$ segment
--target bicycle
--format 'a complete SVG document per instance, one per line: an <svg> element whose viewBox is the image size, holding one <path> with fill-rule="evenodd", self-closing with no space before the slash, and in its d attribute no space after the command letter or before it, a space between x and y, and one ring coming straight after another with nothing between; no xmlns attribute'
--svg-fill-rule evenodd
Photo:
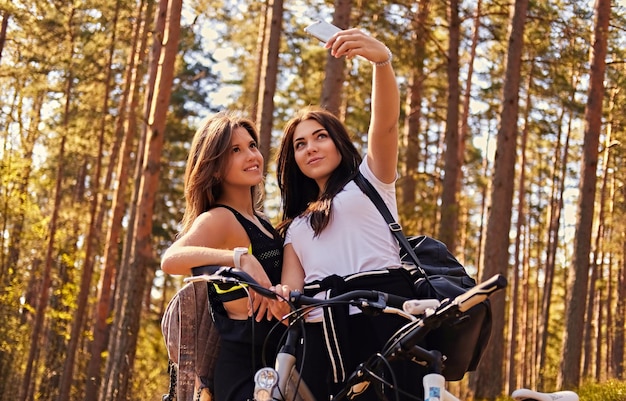
<svg viewBox="0 0 626 401"><path fill-rule="evenodd" d="M429 332L445 321L459 316L507 285L503 275L496 275L455 298L442 301L431 299L420 300L408 299L376 290L355 290L327 299L320 299L306 296L298 291L291 291L288 301L293 311L284 318L289 320L289 326L284 343L276 356L274 367L265 367L255 373L254 401L316 401L304 380L300 377L297 362L297 347L302 338L304 316L312 309L343 303L347 303L369 312L397 314L409 320L388 341L380 353L360 364L347 381L343 389L333 396L333 400L349 400L373 380L381 381L394 391L397 399L401 390L396 387L393 378L389 383L377 373L386 367L388 362L397 358L409 358L428 367L429 373L423 377L424 395L423 401L461 401L446 389L442 369L446 358L437 350L429 350L417 345ZM276 299L276 294L257 284L247 273L228 267L212 266L191 269L194 275L184 281L202 281L222 283L245 284L263 296ZM561 391L553 393L543 393L525 389L518 389L511 396L517 401L579 401L575 392Z"/></svg>

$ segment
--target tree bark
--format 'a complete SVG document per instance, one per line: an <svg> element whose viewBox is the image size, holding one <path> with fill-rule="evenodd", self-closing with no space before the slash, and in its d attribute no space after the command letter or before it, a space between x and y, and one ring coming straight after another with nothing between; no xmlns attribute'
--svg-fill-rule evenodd
<svg viewBox="0 0 626 401"><path fill-rule="evenodd" d="M264 174L267 174L270 157L274 112L274 96L276 89L278 71L279 53L282 29L283 11L283 0L271 0L271 6L269 9L268 19L270 22L266 29L267 45L263 60L261 85L259 91L259 103L261 107L258 111L257 122L259 129L259 134L260 140L259 149L264 158Z"/></svg>
<svg viewBox="0 0 626 401"><path fill-rule="evenodd" d="M153 1L150 1L146 11L145 1L140 1L137 8L136 21L126 72L125 82L116 123L114 142L112 146L110 163L107 171L104 188L109 188L114 171L117 181L114 192L104 250L103 267L100 277L92 330L93 334L93 339L90 345L90 356L87 368L87 374L85 390L85 399L93 400L97 399L101 376L102 354L106 350L110 328L109 320L111 312L112 289L118 261L119 243L121 236L121 229L131 161L130 155L133 141L136 135L135 111L137 107L140 81L143 76L137 69L143 64L147 36L146 32L147 16L152 14ZM138 36L143 33L140 41Z"/></svg>
<svg viewBox="0 0 626 401"><path fill-rule="evenodd" d="M449 0L448 5L449 39L448 60L447 67L448 89L445 141L446 147L444 158L444 176L442 185L441 204L440 212L441 216L438 234L438 238L447 245L453 254L457 254L457 234L459 222L459 213L460 207L458 199L461 184L462 172L462 166L464 158L459 143L459 114L460 96L459 73L459 53L460 31L459 5L457 0Z"/></svg>
<svg viewBox="0 0 626 401"><path fill-rule="evenodd" d="M112 34L108 52L108 58L106 66L106 74L101 117L98 139L98 148L95 156L96 160L92 181L92 194L89 207L90 222L85 251L85 262L83 266L79 292L76 302L75 318L72 322L65 360L59 386L58 401L64 401L69 399L73 377L76 353L83 328L86 321L86 312L88 304L88 298L91 292L97 242L101 234L103 214L98 214L98 202L103 199L101 195L101 178L102 162L105 139L109 100L112 84L111 80L112 74L112 66L115 50L117 23L120 7L120 0L116 0L112 25ZM102 210L103 205L99 205Z"/></svg>
<svg viewBox="0 0 626 401"><path fill-rule="evenodd" d="M325 77L322 84L322 90L321 94L320 105L335 115L341 117L342 93L342 89L345 78L345 70L346 62L344 57L338 59L332 56L328 52L326 60L325 73ZM351 21L350 16L352 8L352 0L335 0L333 19L332 23L340 28L345 29L350 28Z"/></svg>
<svg viewBox="0 0 626 401"><path fill-rule="evenodd" d="M2 21L0 24L0 63L2 59L2 55L6 38L6 34L10 15L8 11L3 11L2 14Z"/></svg>
<svg viewBox="0 0 626 401"><path fill-rule="evenodd" d="M476 56L476 51L480 38L479 32L481 27L482 0L477 0L475 8L474 23L472 30L471 44L469 53L468 70L465 85L459 131L459 159L464 166L465 160L466 143L471 137L468 126L469 122L469 114L474 67L474 63ZM468 237L473 235L465 229L460 229L457 234L461 236L456 239L457 249L457 258L463 264L465 264L465 254L462 250L466 249L466 241ZM464 220L459 222L462 227L466 225L469 218L468 212L463 212ZM462 184L463 174L462 168L459 172L459 183Z"/></svg>
<svg viewBox="0 0 626 401"><path fill-rule="evenodd" d="M568 276L564 335L563 342L563 356L560 373L558 377L558 388L576 388L580 383L580 372L582 341L582 334L580 329L584 324L584 311L587 294L591 240L597 177L596 173L600 132L602 123L602 110L607 48L607 38L611 9L611 0L598 0L596 4L595 17L596 16L591 64L589 92L585 112L585 129L581 167L580 193L579 197L573 259Z"/></svg>
<svg viewBox="0 0 626 401"><path fill-rule="evenodd" d="M546 253L546 261L544 271L544 280L541 304L541 314L539 318L538 331L538 340L537 345L535 369L539 373L538 382L538 389L543 389L544 378L543 369L547 357L548 327L551 314L552 295L559 238L559 234L560 220L563 207L563 197L565 189L565 182L567 175L567 167L568 163L569 147L572 129L572 116L570 115L568 120L566 136L562 151L557 148L557 157L561 157L560 161L555 160L554 166L560 166L560 171L553 176L553 182L557 182L558 175L558 184L551 199L547 246Z"/></svg>
<svg viewBox="0 0 626 401"><path fill-rule="evenodd" d="M532 105L531 90L533 75L531 65L531 71L528 75L528 80L526 90L526 104L524 116L524 128L522 133L521 148L521 158L520 163L517 194L518 198L517 207L516 237L514 241L514 259L511 277L509 284L510 297L508 327L508 335L507 342L508 346L507 361L505 365L507 369L507 379L505 391L507 394L519 387L517 369L521 362L518 356L518 338L520 338L519 328L526 330L528 326L519 324L518 319L514 318L519 307L526 308L528 299L526 296L520 303L519 289L520 291L520 272L524 270L522 258L527 259L521 255L524 247L521 240L529 235L520 235L524 230L529 231L525 224L526 216L526 202L525 204L526 190L527 147L529 132L529 115Z"/></svg>
<svg viewBox="0 0 626 401"><path fill-rule="evenodd" d="M420 135L421 131L420 124L422 117L421 109L423 100L422 94L425 75L424 71L425 51L425 43L430 5L430 0L423 0L418 3L418 11L411 21L413 52L414 64L411 69L405 109L406 116L402 140L403 144L400 148L400 158L403 162L404 167L403 176L400 182L402 201L398 206L409 213L414 210L417 197L416 191L417 173L420 157Z"/></svg>
<svg viewBox="0 0 626 401"><path fill-rule="evenodd" d="M65 146L69 129L71 98L73 83L72 63L75 37L72 26L76 9L70 6L67 22L67 38L70 51L64 92L65 98L63 118L63 128L60 139L58 155L58 163L56 175L56 183L54 191L54 200L51 218L48 228L49 232L41 287L36 306L35 320L31 336L30 348L20 394L18 399L22 401L28 401L33 398L34 384L31 379L36 357L38 351L52 284L52 270L54 261L55 239L59 214L61 208L62 190L62 185L64 178L64 168Z"/></svg>
<svg viewBox="0 0 626 401"><path fill-rule="evenodd" d="M162 40L160 57L153 59L151 68L156 70L156 77L154 94L146 120L149 136L146 145L138 202L136 206L135 237L131 251L132 257L129 264L121 266L127 270L124 275L126 279L116 296L116 309L122 312L117 316L110 343L114 344L115 352L111 354L107 364L112 369L107 369L107 384L102 393L101 400L121 401L126 400L133 371L137 340L142 310L141 306L146 284L145 276L148 270L156 268L157 263L152 252L151 236L155 194L158 188L160 161L164 140L164 131L174 75L174 68L180 34L180 23L182 0L171 0L167 2L166 22L162 38L158 37L154 40Z"/></svg>
<svg viewBox="0 0 626 401"><path fill-rule="evenodd" d="M253 104L250 114L250 118L256 121L258 114L258 102L262 100L259 95L261 92L261 84L263 61L266 50L265 43L266 45L266 35L269 7L269 1L265 0L258 6L261 7L259 29L257 35L257 63L255 69L255 80L252 94L252 98L256 100Z"/></svg>
<svg viewBox="0 0 626 401"><path fill-rule="evenodd" d="M500 126L498 133L491 198L491 212L489 216L485 246L485 265L481 280L485 280L497 273L506 275L509 264L509 233L511 225L512 202L514 189L517 140L517 126L519 103L519 86L521 75L521 59L523 47L524 29L528 5L528 0L516 0L515 4L509 41L503 96L503 105ZM505 304L505 295L501 292L494 295L491 302L493 319L492 335L489 346L485 351L477 371L475 387L476 398L494 399L503 392L503 375Z"/></svg>
<svg viewBox="0 0 626 401"><path fill-rule="evenodd" d="M623 380L625 376L625 341L626 305L626 263L622 262L617 274L617 301L615 319L615 331L612 352L612 358L613 364L611 365L614 377L618 379ZM622 239L622 255L626 255L626 239ZM626 199L626 186L621 186L622 196Z"/></svg>

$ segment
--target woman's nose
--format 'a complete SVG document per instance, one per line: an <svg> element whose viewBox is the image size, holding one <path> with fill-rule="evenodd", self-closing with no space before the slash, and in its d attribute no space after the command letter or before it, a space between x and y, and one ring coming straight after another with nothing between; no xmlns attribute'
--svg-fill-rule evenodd
<svg viewBox="0 0 626 401"><path fill-rule="evenodd" d="M308 154L313 153L317 151L317 147L313 144L315 143L308 143L306 146L306 151Z"/></svg>

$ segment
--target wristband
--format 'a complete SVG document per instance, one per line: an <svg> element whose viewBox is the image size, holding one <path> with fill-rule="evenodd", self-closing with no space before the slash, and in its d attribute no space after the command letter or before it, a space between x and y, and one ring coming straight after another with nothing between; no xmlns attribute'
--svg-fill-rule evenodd
<svg viewBox="0 0 626 401"><path fill-rule="evenodd" d="M235 249L234 247L234 252L233 256L234 266L237 270L241 268L240 260L241 262L241 256L248 253L248 248L244 247L236 247Z"/></svg>

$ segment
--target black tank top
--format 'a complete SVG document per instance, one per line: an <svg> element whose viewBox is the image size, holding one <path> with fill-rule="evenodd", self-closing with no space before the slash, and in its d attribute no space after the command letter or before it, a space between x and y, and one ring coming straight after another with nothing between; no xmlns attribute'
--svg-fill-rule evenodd
<svg viewBox="0 0 626 401"><path fill-rule="evenodd" d="M265 318L260 322L253 323L251 319L241 321L229 319L222 303L248 296L246 292L242 287L229 288L221 285L217 286L209 285L209 297L215 323L223 341L224 340L248 343L251 341L260 346L274 325L275 321L268 322ZM271 233L272 237L268 236L257 226L234 209L225 205L219 204L214 207L223 207L231 211L245 230L251 242L252 253L260 262L272 284L280 283L283 249L283 240L281 236L267 220L255 214L266 230ZM281 330L277 330L275 335L280 335ZM251 330L254 323L255 330Z"/></svg>
<svg viewBox="0 0 626 401"><path fill-rule="evenodd" d="M236 210L226 205L219 204L215 207L223 207L231 211L245 230L251 242L252 253L259 261L273 285L280 281L283 250L283 240L280 235L269 222L262 217L255 213L256 216L264 227L273 237L267 236L258 226L246 218Z"/></svg>
<svg viewBox="0 0 626 401"><path fill-rule="evenodd" d="M264 232L254 223L246 218L236 210L226 205L219 204L214 207L223 207L231 211L245 230L250 240L251 246L251 253L255 256L262 266L272 284L278 283L281 278L281 272L283 249L283 241L281 236L273 227L270 223L263 218L255 214L265 229L273 236L271 237ZM246 291L239 286L235 286L231 284L215 284L211 295L213 303L218 311L224 311L221 303L243 298L247 296Z"/></svg>

